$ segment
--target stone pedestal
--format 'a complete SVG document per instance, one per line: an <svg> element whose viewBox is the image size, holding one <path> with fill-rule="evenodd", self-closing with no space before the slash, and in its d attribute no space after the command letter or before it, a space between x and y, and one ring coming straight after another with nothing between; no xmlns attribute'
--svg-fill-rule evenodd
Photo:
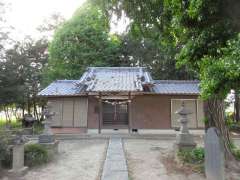
<svg viewBox="0 0 240 180"><path fill-rule="evenodd" d="M194 142L194 138L192 134L190 134L190 133L187 126L188 120L187 115L191 114L191 112L186 109L183 101L181 108L175 113L180 115L179 123L180 121L180 131L177 135L176 137L176 141L175 145L177 150L190 150L196 147L196 143Z"/></svg>
<svg viewBox="0 0 240 180"><path fill-rule="evenodd" d="M17 144L13 146L13 154L12 169L8 171L11 175L16 176L22 175L27 172L28 167L25 167L24 164L24 144Z"/></svg>
<svg viewBox="0 0 240 180"><path fill-rule="evenodd" d="M194 142L194 138L192 134L183 134L179 133L176 138L176 141L175 146L176 146L178 150L190 150L196 147L196 143Z"/></svg>

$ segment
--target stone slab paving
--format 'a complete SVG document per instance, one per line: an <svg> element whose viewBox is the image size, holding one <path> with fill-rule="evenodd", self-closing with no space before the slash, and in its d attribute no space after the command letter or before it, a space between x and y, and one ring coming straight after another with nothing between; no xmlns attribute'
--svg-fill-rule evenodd
<svg viewBox="0 0 240 180"><path fill-rule="evenodd" d="M101 180L128 180L128 171L127 167L126 160L123 149L122 140L121 138L111 138L109 141L106 158L104 165L103 171L102 175Z"/></svg>

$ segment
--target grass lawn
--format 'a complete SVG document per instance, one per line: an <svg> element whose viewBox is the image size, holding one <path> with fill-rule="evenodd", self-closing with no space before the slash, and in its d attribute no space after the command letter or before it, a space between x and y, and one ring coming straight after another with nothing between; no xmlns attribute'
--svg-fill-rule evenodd
<svg viewBox="0 0 240 180"><path fill-rule="evenodd" d="M15 117L11 119L11 124L10 124L12 128L18 128L22 127L22 125L21 121L18 121ZM0 128L5 128L6 124L6 119L4 118L0 118Z"/></svg>
<svg viewBox="0 0 240 180"><path fill-rule="evenodd" d="M23 128L22 126L22 122L18 120L15 118L14 117L11 121L11 125L10 123L11 128L17 130L17 129L21 129ZM43 125L39 122L35 123L34 122L33 129L33 134L41 134L43 130ZM6 119L4 118L0 118L0 129L4 129L6 126Z"/></svg>

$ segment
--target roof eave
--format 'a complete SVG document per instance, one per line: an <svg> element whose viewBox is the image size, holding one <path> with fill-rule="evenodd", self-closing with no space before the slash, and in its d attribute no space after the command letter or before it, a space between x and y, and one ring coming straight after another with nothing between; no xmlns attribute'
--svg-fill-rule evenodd
<svg viewBox="0 0 240 180"><path fill-rule="evenodd" d="M37 97L42 98L57 97L75 97L82 96L86 96L89 94L87 93L79 93L81 94L76 94L62 95L37 95Z"/></svg>

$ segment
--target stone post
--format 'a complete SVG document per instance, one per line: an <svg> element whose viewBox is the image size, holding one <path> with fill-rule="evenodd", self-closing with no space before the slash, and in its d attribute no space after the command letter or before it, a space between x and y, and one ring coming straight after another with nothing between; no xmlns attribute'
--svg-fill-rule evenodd
<svg viewBox="0 0 240 180"><path fill-rule="evenodd" d="M208 180L225 180L225 165L224 148L223 143L218 135L219 134L217 129L212 127L208 129L205 138L205 172L207 179Z"/></svg>
<svg viewBox="0 0 240 180"><path fill-rule="evenodd" d="M188 117L187 116L193 113L186 109L184 102L182 102L182 105L180 109L175 112L176 114L180 115L180 120L179 118L180 126L180 132L177 134L176 139L176 145L178 149L179 150L183 150L192 149L196 147L196 143L194 142L194 138L192 134L190 134L187 125L188 121Z"/></svg>
<svg viewBox="0 0 240 180"><path fill-rule="evenodd" d="M16 135L15 140L14 138L13 152L12 169L8 172L12 175L17 176L22 175L27 171L28 167L24 166L24 144L25 142L21 135Z"/></svg>

